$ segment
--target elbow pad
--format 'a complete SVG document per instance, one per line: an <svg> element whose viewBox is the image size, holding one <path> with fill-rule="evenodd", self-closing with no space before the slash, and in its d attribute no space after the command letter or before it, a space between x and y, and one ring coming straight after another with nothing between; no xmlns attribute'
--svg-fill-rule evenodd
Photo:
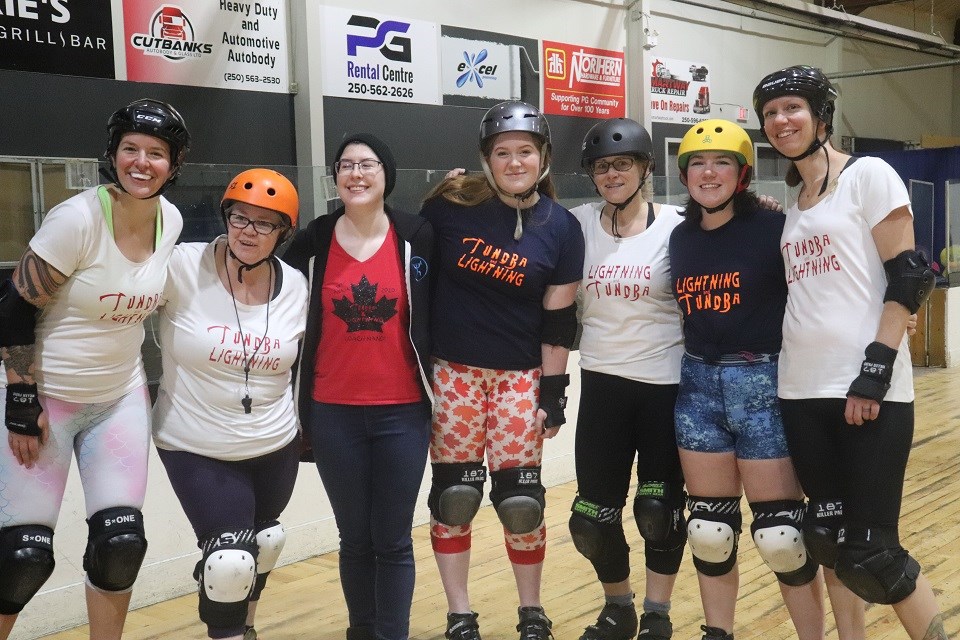
<svg viewBox="0 0 960 640"><path fill-rule="evenodd" d="M908 250L883 263L887 275L888 283L884 297L884 302L894 301L902 305L909 310L911 314L916 313L932 292L935 286L935 275L923 255L913 250Z"/></svg>
<svg viewBox="0 0 960 640"><path fill-rule="evenodd" d="M541 343L571 349L575 343L577 332L577 305L574 303L566 307L559 309L544 309L541 336Z"/></svg>
<svg viewBox="0 0 960 640"><path fill-rule="evenodd" d="M11 279L7 279L0 286L0 347L6 347L28 345L34 344L38 309L23 298Z"/></svg>

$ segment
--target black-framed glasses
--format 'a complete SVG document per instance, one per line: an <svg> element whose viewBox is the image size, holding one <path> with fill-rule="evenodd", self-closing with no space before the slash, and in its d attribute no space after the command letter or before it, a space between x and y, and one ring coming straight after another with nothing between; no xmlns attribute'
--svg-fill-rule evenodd
<svg viewBox="0 0 960 640"><path fill-rule="evenodd" d="M227 221L231 227L242 231L252 224L255 231L259 234L264 235L268 235L279 229L284 229L287 225L283 224L275 224L265 220L252 220L240 214L234 213L227 214Z"/></svg>
<svg viewBox="0 0 960 640"><path fill-rule="evenodd" d="M598 160L593 163L592 168L592 173L595 175L602 175L608 172L611 166L617 171L622 172L627 171L633 167L635 163L635 159L631 157L622 157L609 162L605 160Z"/></svg>
<svg viewBox="0 0 960 640"><path fill-rule="evenodd" d="M339 174L348 174L354 171L354 167L359 167L360 172L364 175L371 175L377 172L382 166L383 162L372 159L365 159L357 162L346 160L339 160L335 165L336 172Z"/></svg>

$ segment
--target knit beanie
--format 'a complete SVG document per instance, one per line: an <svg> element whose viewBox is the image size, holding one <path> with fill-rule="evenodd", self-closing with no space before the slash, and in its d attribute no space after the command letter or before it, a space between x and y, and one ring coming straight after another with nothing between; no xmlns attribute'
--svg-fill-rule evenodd
<svg viewBox="0 0 960 640"><path fill-rule="evenodd" d="M396 165L395 160L388 146L380 139L370 133L353 133L345 136L335 155L334 164L339 161L346 147L353 143L360 143L369 147L383 165L385 181L384 199L392 192L396 181Z"/></svg>

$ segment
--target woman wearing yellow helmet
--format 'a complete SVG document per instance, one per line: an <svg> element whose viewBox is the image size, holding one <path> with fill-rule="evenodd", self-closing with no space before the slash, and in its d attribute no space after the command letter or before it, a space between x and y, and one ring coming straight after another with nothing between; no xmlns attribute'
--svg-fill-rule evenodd
<svg viewBox="0 0 960 640"><path fill-rule="evenodd" d="M704 640L732 640L738 584L737 551L742 522L740 509L741 495L745 493L753 514L751 532L760 555L775 574L800 640L818 640L824 637L823 585L816 562L806 553L800 532L804 509L803 496L788 454L777 396L777 365L787 290L778 245L785 218L782 214L760 209L757 196L748 190L754 162L753 144L741 126L722 120L707 120L693 126L683 138L677 155L681 178L690 193L684 220L672 233L669 246L674 294L682 312L685 344L675 416L680 457L688 492L688 538L697 571L705 617Z"/></svg>

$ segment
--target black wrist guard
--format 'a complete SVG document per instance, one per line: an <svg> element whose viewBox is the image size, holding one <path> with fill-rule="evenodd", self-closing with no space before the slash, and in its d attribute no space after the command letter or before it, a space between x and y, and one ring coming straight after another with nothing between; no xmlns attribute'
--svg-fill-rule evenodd
<svg viewBox="0 0 960 640"><path fill-rule="evenodd" d="M38 400L36 384L17 383L8 385L6 390L5 421L7 429L11 432L28 436L41 436L41 431L38 424L38 418L42 410Z"/></svg>
<svg viewBox="0 0 960 640"><path fill-rule="evenodd" d="M547 415L544 424L545 428L559 427L566 422L564 412L567 401L565 390L569 383L569 374L551 375L542 376L540 380L540 389L539 408L544 410Z"/></svg>
<svg viewBox="0 0 960 640"><path fill-rule="evenodd" d="M865 358L862 363L860 373L850 386L846 396L856 396L881 402L890 386L894 363L899 351L877 341L869 344L865 350Z"/></svg>

